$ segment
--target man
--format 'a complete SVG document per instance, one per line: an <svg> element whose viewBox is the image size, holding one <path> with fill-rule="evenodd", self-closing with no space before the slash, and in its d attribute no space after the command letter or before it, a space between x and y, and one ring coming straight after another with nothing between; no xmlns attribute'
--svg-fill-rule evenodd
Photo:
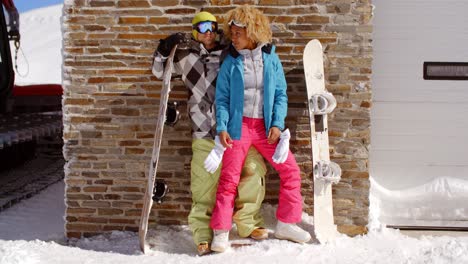
<svg viewBox="0 0 468 264"><path fill-rule="evenodd" d="M210 245L213 237L213 233L209 226L212 210L214 206L217 187L220 171L218 167L223 155L224 149L218 140L214 141L216 133L216 124L214 100L216 79L220 66L221 54L224 48L216 39L218 31L218 25L214 16L208 12L203 11L196 14L192 21L193 28L192 33L193 38L183 45L189 45L187 49L178 49L174 59L174 69L175 73L182 75L182 80L191 93L188 102L189 115L192 125L192 132L193 140L192 144L191 179L192 205L188 220L199 255L203 255L210 252ZM257 240L266 239L268 234L259 211L265 195L265 177L266 169L263 158L253 147L249 152L245 161L235 205L236 210L233 217L237 227L238 232L241 237L250 237ZM152 71L156 77L161 78L164 70L165 61L171 50L175 45L186 41L183 33L176 33L160 41L155 56Z"/></svg>

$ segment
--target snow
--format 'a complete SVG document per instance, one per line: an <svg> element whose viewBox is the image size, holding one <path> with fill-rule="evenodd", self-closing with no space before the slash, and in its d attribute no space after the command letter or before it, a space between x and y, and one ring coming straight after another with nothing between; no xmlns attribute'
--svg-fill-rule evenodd
<svg viewBox="0 0 468 264"><path fill-rule="evenodd" d="M262 209L270 234L270 239L247 246L231 249L224 253L207 255L202 257L196 256L190 232L187 226L160 226L149 232L150 242L156 246L145 256L140 252L136 232L115 232L90 238L66 240L63 235L64 215L63 197L64 193L64 183L60 182L51 186L43 192L0 213L0 264L59 263L141 263L221 263L226 264L235 263L350 263L468 263L468 237L436 237L424 236L418 239L406 236L395 230L386 229L374 223L368 235L353 238L341 235L332 243L321 245L316 242L311 242L304 245L273 239L274 213L275 207L267 205ZM311 231L312 217L304 214L302 226Z"/></svg>
<svg viewBox="0 0 468 264"><path fill-rule="evenodd" d="M468 219L468 207L466 207L466 202L468 198L468 181L462 179L449 177L440 177L428 183L415 187L399 190L387 190L374 179L371 179L371 192L374 197L375 206L380 209L379 220L386 223L393 222L397 222L401 225L418 225L463 227L467 227L467 221L461 221L461 219Z"/></svg>
<svg viewBox="0 0 468 264"><path fill-rule="evenodd" d="M445 236L424 236L417 238L407 236L396 230L384 228L380 222L393 215L399 217L415 217L415 213L407 209L411 207L420 208L418 217L426 219L436 219L443 215L464 216L468 214L465 209L454 212L444 207L445 202L456 202L459 208L465 208L463 201L468 198L468 181L446 177L416 188L401 190L388 190L372 179L370 202L369 234L352 238L341 234L333 243L321 245L314 241L303 245L275 239L273 235L275 220L273 206L265 205L262 210L270 235L269 239L252 245L231 249L221 254L213 254L201 257L196 255L190 232L187 226L159 226L149 232L150 243L155 245L147 255L143 255L139 250L137 234L130 232L116 232L89 238L67 240L64 236L64 182L56 183L41 193L0 213L0 264L59 263L152 263L227 263L385 263L468 263L468 235L455 237ZM59 21L62 7L59 5L24 13L21 18L21 28L23 36L22 47L30 65L29 76L17 78L19 82L28 83L61 82L61 41ZM301 226L313 233L312 217L304 214ZM20 72L27 67L20 64ZM428 205L428 197L434 197Z"/></svg>
<svg viewBox="0 0 468 264"><path fill-rule="evenodd" d="M15 77L15 83L19 85L38 84L51 83L60 84L62 79L62 53L62 37L61 26L62 4L48 7L36 9L20 14L20 32L21 36L20 43L20 49L17 56L18 60L14 62L15 52L15 48L12 42L10 46L14 63L18 68Z"/></svg>

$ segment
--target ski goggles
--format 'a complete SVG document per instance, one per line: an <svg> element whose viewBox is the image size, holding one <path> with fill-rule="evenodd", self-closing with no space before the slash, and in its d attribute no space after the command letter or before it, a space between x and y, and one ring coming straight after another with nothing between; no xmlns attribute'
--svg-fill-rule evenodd
<svg viewBox="0 0 468 264"><path fill-rule="evenodd" d="M202 34L206 33L209 31L213 33L216 33L218 30L218 26L217 22L211 21L203 21L198 23L193 26L193 29Z"/></svg>
<svg viewBox="0 0 468 264"><path fill-rule="evenodd" d="M230 26L234 25L238 27L245 28L246 26L247 25L242 23L242 22L234 20L235 19L233 19L229 21L228 24Z"/></svg>

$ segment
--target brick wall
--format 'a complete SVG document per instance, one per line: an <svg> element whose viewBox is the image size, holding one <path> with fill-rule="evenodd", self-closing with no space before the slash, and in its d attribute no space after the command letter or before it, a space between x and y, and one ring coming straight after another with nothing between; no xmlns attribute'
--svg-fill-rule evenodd
<svg viewBox="0 0 468 264"><path fill-rule="evenodd" d="M301 168L306 212L313 215L313 195L312 190L310 136L302 58L303 47L310 39L317 38L324 44L326 54L325 67L328 90L335 94L339 104L329 119L332 160L340 164L343 170L342 181L333 189L336 222L340 231L351 235L364 233L368 218L369 194L368 151L369 146L371 94L370 80L372 59L371 20L372 15L371 0L119 0L65 0L63 22L64 37L63 48L64 57L63 66L64 155L66 160L66 233L68 237L88 236L112 230L137 230L151 151L160 95L161 83L150 72L153 52L159 39L178 31L189 32L191 18L202 8L220 16L238 4L255 4L271 19L275 42L284 66L288 83L289 109L287 124L292 130L291 147ZM190 182L191 135L185 104L188 94L181 81L175 81L170 100L182 101L182 119L175 128L165 127L158 176L168 182L170 191L164 203L153 207L151 223L166 224L187 224L186 219L191 205ZM270 168L267 178L267 203L276 203L279 181L277 174Z"/></svg>

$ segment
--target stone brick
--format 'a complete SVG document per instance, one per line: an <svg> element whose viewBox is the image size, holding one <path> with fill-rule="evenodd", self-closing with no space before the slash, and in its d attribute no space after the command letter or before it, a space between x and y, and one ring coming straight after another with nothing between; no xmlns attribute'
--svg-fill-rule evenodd
<svg viewBox="0 0 468 264"><path fill-rule="evenodd" d="M161 36L152 34L150 33L129 33L125 34L121 33L122 34L118 34L117 38L120 39L124 39L135 40L139 39L140 40L156 40L161 38Z"/></svg>
<svg viewBox="0 0 468 264"><path fill-rule="evenodd" d="M95 184L112 185L113 184L113 180L107 179L102 179L98 180L95 180L94 183Z"/></svg>
<svg viewBox="0 0 468 264"><path fill-rule="evenodd" d="M289 8L287 13L290 15L301 15L306 14L319 13L319 11L317 7L315 6L309 6L305 7L301 6L303 7L297 7Z"/></svg>
<svg viewBox="0 0 468 264"><path fill-rule="evenodd" d="M116 35L117 34L111 33L89 33L87 37L89 38L87 39L97 39L101 40L110 39L114 39Z"/></svg>
<svg viewBox="0 0 468 264"><path fill-rule="evenodd" d="M290 16L273 16L275 17L270 17L270 22L275 23L292 23L297 18Z"/></svg>
<svg viewBox="0 0 468 264"><path fill-rule="evenodd" d="M285 6L289 6L293 4L293 0L259 0L259 5L274 5Z"/></svg>
<svg viewBox="0 0 468 264"><path fill-rule="evenodd" d="M317 0L295 0L295 4L298 5L304 5L315 4L319 1Z"/></svg>
<svg viewBox="0 0 468 264"><path fill-rule="evenodd" d="M121 24L145 24L147 22L147 18L145 17L119 17L118 23Z"/></svg>
<svg viewBox="0 0 468 264"><path fill-rule="evenodd" d="M338 230L341 234L342 233L346 234L350 236L354 236L359 235L366 234L368 230L367 230L366 226L347 225L338 225Z"/></svg>
<svg viewBox="0 0 468 264"><path fill-rule="evenodd" d="M149 2L150 1L142 0L121 0L117 1L117 7L122 8L136 8L134 7L142 8L149 7L151 6Z"/></svg>
<svg viewBox="0 0 468 264"><path fill-rule="evenodd" d="M110 207L110 203L109 202L99 201L84 201L82 204L82 206L93 208L106 208Z"/></svg>
<svg viewBox="0 0 468 264"><path fill-rule="evenodd" d="M329 22L329 17L317 15L309 15L307 16L301 16L297 18L297 23L299 24L304 23L321 24L325 24Z"/></svg>
<svg viewBox="0 0 468 264"><path fill-rule="evenodd" d="M113 187L112 186L111 191L116 192L140 192L140 188L138 187Z"/></svg>
<svg viewBox="0 0 468 264"><path fill-rule="evenodd" d="M127 202L119 201L117 202L112 202L112 207L123 208L129 208L133 207L134 204L131 202Z"/></svg>
<svg viewBox="0 0 468 264"><path fill-rule="evenodd" d="M160 6L164 7L169 6L175 6L179 5L179 0L152 0L152 5L155 6Z"/></svg>
<svg viewBox="0 0 468 264"><path fill-rule="evenodd" d="M327 5L326 7L327 13L332 13L345 14L350 12L351 10L351 5L348 3L336 3L338 4L331 5Z"/></svg>
<svg viewBox="0 0 468 264"><path fill-rule="evenodd" d="M84 187L83 190L85 193L89 192L93 193L98 192L105 192L107 191L107 187L103 186L87 186L89 187Z"/></svg>
<svg viewBox="0 0 468 264"><path fill-rule="evenodd" d="M125 227L123 226L111 225L107 225L103 227L103 231L124 231L125 229Z"/></svg>
<svg viewBox="0 0 468 264"><path fill-rule="evenodd" d="M195 14L197 10L194 8L170 8L166 9L166 14L175 15L187 15L187 14L191 15Z"/></svg>
<svg viewBox="0 0 468 264"><path fill-rule="evenodd" d="M109 223L114 224L136 224L136 221L131 219L125 218L120 218L114 219L116 218L111 218L110 220L109 218Z"/></svg>
<svg viewBox="0 0 468 264"><path fill-rule="evenodd" d="M231 0L210 0L210 4L212 5L219 6L224 6L229 5L231 4Z"/></svg>
<svg viewBox="0 0 468 264"><path fill-rule="evenodd" d="M81 200L79 201L88 200L92 200L92 197L90 195L80 194L71 194L67 196L67 199L70 200Z"/></svg>
<svg viewBox="0 0 468 264"><path fill-rule="evenodd" d="M96 232L100 230L102 228L98 225L86 224L66 224L66 229L72 231L78 230L81 231L94 231Z"/></svg>
<svg viewBox="0 0 468 264"><path fill-rule="evenodd" d="M94 208L69 208L71 207L67 208L66 213L67 215L84 214L88 215L91 214L95 213L97 210Z"/></svg>
<svg viewBox="0 0 468 264"><path fill-rule="evenodd" d="M140 111L137 109L119 108L113 108L111 111L111 112L113 115L124 116L138 116L140 115Z"/></svg>
<svg viewBox="0 0 468 264"><path fill-rule="evenodd" d="M110 1L101 0L101 1L96 0L92 0L90 1L89 2L89 6L94 7L111 7L115 6L115 3Z"/></svg>
<svg viewBox="0 0 468 264"><path fill-rule="evenodd" d="M98 208L98 215L103 216L117 215L121 215L123 214L123 210L119 209L107 208Z"/></svg>

